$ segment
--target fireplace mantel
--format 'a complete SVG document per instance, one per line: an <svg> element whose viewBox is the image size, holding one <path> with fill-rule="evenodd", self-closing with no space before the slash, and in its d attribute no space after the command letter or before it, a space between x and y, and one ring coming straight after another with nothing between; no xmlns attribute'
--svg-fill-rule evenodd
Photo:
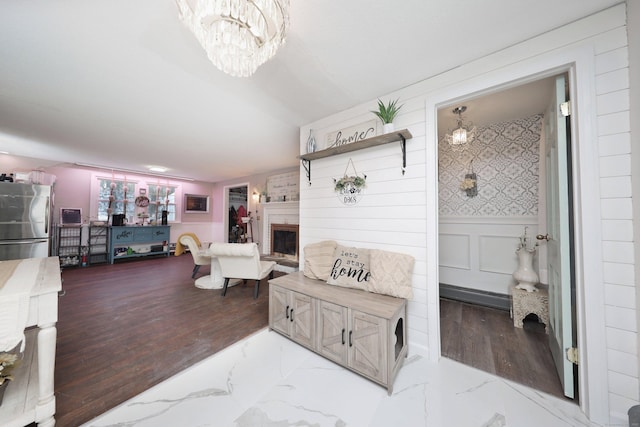
<svg viewBox="0 0 640 427"><path fill-rule="evenodd" d="M261 253L264 255L269 255L271 245L270 241L271 237L271 224L299 224L299 201L292 201L290 202L276 202L261 204L263 225L262 230L262 244Z"/></svg>

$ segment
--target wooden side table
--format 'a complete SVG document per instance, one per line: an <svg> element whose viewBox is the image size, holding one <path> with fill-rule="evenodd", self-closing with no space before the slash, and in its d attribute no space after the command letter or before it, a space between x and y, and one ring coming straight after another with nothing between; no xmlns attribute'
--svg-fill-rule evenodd
<svg viewBox="0 0 640 427"><path fill-rule="evenodd" d="M523 328L523 321L527 315L534 314L538 317L539 321L545 325L545 332L549 334L548 290L539 288L537 292L529 292L525 290L519 289L514 285L510 285L511 303L511 318L513 319L514 327Z"/></svg>

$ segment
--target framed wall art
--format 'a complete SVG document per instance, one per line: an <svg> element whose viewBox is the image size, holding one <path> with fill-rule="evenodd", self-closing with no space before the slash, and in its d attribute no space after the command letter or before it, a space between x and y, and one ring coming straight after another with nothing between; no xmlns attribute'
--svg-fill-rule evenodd
<svg viewBox="0 0 640 427"><path fill-rule="evenodd" d="M209 196L203 195L185 194L184 199L184 213L209 213Z"/></svg>

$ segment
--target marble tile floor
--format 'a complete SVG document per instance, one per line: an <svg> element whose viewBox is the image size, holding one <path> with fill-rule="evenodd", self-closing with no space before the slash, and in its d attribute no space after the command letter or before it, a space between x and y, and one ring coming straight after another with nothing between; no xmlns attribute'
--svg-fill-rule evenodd
<svg viewBox="0 0 640 427"><path fill-rule="evenodd" d="M274 332L264 329L199 363L85 424L94 427L119 426L135 427L184 426L257 426L272 427L295 426L399 426L514 427L593 426L576 405L445 358L436 364L418 356L408 356L395 381L393 394L388 396L386 389L323 358Z"/></svg>

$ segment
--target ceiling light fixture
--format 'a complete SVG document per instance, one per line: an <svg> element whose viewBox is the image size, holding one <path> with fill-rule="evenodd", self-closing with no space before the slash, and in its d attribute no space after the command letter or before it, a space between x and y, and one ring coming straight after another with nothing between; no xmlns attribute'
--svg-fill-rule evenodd
<svg viewBox="0 0 640 427"><path fill-rule="evenodd" d="M457 122L458 127L444 136L445 141L455 148L460 148L474 139L476 134L476 127L470 122L464 123L462 115L466 110L467 106L460 106L453 109L453 113L458 115Z"/></svg>
<svg viewBox="0 0 640 427"><path fill-rule="evenodd" d="M289 0L176 0L181 21L191 30L206 52L208 57L217 68L231 76L240 77L250 77L257 68L272 57L284 42L289 24Z"/></svg>
<svg viewBox="0 0 640 427"><path fill-rule="evenodd" d="M155 166L150 166L148 169L153 172L162 173L167 172L167 168L163 167Z"/></svg>

